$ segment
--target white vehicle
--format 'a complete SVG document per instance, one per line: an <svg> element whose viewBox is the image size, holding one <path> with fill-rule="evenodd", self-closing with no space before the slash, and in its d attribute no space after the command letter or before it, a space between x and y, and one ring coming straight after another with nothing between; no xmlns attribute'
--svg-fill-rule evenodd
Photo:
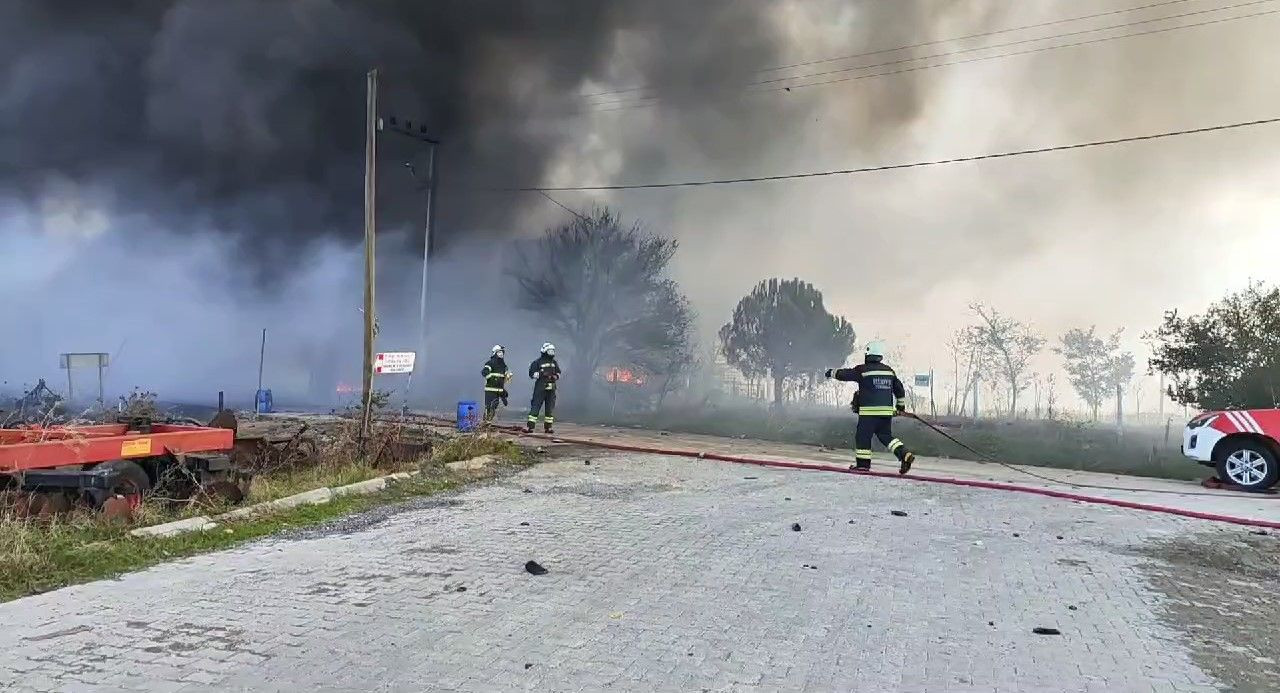
<svg viewBox="0 0 1280 693"><path fill-rule="evenodd" d="M1184 455L1202 464L1216 468L1218 479L1252 491L1263 491L1275 485L1280 478L1280 409L1251 409L1214 411L1203 413L1192 419L1184 429L1182 449Z"/></svg>

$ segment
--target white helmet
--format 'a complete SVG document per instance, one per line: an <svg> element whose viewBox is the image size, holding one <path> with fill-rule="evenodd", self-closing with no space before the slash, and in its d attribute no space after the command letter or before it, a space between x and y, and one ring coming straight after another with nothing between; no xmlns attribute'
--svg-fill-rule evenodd
<svg viewBox="0 0 1280 693"><path fill-rule="evenodd" d="M551 356L555 356L555 347L553 343L547 342L542 345L541 349L541 353Z"/></svg>
<svg viewBox="0 0 1280 693"><path fill-rule="evenodd" d="M873 340L867 344L865 351L866 356L871 356L884 357L885 353L885 346L883 342L879 340Z"/></svg>
<svg viewBox="0 0 1280 693"><path fill-rule="evenodd" d="M506 349L500 344L495 344L491 350L491 355L502 355Z"/></svg>

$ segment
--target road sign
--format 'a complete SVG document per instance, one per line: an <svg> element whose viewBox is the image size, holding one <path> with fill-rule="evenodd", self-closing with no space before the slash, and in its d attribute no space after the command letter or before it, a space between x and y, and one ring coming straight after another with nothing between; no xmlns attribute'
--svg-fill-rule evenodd
<svg viewBox="0 0 1280 693"><path fill-rule="evenodd" d="M917 387L929 387L931 383L931 373L919 373L914 375L914 385Z"/></svg>
<svg viewBox="0 0 1280 693"><path fill-rule="evenodd" d="M417 352L382 352L375 355L374 364L374 374L408 374L413 372Z"/></svg>

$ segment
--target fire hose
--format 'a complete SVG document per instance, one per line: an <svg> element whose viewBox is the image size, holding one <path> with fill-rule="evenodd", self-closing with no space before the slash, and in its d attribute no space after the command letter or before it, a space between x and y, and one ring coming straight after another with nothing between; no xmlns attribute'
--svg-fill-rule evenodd
<svg viewBox="0 0 1280 693"><path fill-rule="evenodd" d="M1057 479L997 460L986 454L979 451L960 441L939 427L914 413L904 412L902 416L913 419L978 458L976 462L996 465L1046 482L1080 488L1102 490L1136 492L1185 496L1222 497L1220 493L1169 490L1165 489L1142 489L1094 484ZM1280 498L1274 495L1260 495L1259 498Z"/></svg>
<svg viewBox="0 0 1280 693"><path fill-rule="evenodd" d="M1280 522L1239 517L1168 506L1137 502L1003 482L964 479L916 474L901 476L895 472L866 471L856 475L934 483L963 487L1016 492L1085 503L1158 513L1249 527L1280 530ZM674 449L600 441L591 439L532 433L527 433L522 427L488 424L491 428L513 435L618 451L701 459L777 468L832 472L852 475L847 467L827 464L815 464L747 457L711 452ZM1169 491L1075 484L1040 476L1001 462L995 463L1056 484L1117 491L1167 493L1179 495L1213 496L1221 498L1222 494ZM455 422L440 417L421 416L451 427ZM954 441L974 454L990 459L958 441ZM938 431L948 438L946 433Z"/></svg>

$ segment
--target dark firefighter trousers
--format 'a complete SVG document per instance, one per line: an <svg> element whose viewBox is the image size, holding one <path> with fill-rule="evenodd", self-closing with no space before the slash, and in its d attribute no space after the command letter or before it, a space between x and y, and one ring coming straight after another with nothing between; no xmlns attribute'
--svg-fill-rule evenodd
<svg viewBox="0 0 1280 693"><path fill-rule="evenodd" d="M528 419L528 425L532 426L537 422L540 412L545 410L544 425L549 428L554 422L553 414L556 401L556 389L548 389L543 386L535 386L532 397Z"/></svg>
<svg viewBox="0 0 1280 693"><path fill-rule="evenodd" d="M485 412L485 420L490 421L494 419L500 402L504 399L504 393L501 391L493 391L486 389L484 394Z"/></svg>
<svg viewBox="0 0 1280 693"><path fill-rule="evenodd" d="M901 462L908 453L908 450L901 440L893 436L892 427L892 416L881 416L859 415L855 435L855 460L858 465L869 466L872 454L871 446L873 437L878 438L883 445Z"/></svg>

